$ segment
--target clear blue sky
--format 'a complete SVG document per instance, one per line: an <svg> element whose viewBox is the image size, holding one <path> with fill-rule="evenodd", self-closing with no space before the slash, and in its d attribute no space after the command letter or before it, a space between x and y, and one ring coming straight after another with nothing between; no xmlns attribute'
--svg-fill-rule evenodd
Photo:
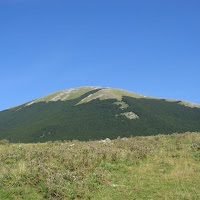
<svg viewBox="0 0 200 200"><path fill-rule="evenodd" d="M83 0L0 0L0 110L23 103L59 90L83 86L98 86L119 88L151 96L184 100L200 103L200 0L194 0Z"/></svg>

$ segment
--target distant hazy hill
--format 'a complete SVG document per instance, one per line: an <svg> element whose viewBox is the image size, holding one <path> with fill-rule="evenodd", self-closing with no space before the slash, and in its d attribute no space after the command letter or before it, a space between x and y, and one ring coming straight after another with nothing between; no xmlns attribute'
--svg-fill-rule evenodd
<svg viewBox="0 0 200 200"><path fill-rule="evenodd" d="M52 140L69 140L76 139L81 140L100 139L108 137L112 139L119 136L123 137L143 135L167 134L177 132L196 131L200 131L200 105L188 102L175 100L165 99L150 97L135 93L119 89L95 87L80 87L56 92L29 102L0 112L0 139L7 139L12 142L42 142Z"/></svg>

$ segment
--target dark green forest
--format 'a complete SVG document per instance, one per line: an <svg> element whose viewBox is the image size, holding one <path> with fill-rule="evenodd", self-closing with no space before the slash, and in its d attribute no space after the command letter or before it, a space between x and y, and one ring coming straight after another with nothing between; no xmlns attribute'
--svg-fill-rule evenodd
<svg viewBox="0 0 200 200"><path fill-rule="evenodd" d="M5 110L0 112L0 139L7 139L11 142L22 142L26 143L31 142L42 142L60 140L71 140L75 139L80 140L92 140L109 138L112 139L119 137L140 136L146 136L160 134L170 134L176 132L182 133L188 131L200 131L200 109L187 107L176 102L168 102L164 100L144 99L140 99L129 97L123 97L123 101L127 103L129 107L122 111L119 106L113 103L117 101L113 99L105 100L101 100L97 99L83 104L75 105L88 94L88 93L74 100L50 102L43 102L35 103L29 106L22 105L11 109ZM119 114L123 112L133 112L139 116L139 119L129 119Z"/></svg>

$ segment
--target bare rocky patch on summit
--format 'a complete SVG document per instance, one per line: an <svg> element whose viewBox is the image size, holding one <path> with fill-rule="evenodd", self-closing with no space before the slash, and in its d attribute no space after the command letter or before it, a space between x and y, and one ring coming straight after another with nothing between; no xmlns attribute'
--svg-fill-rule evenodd
<svg viewBox="0 0 200 200"><path fill-rule="evenodd" d="M46 102L55 101L53 102L60 101L65 101L78 98L87 93L93 91L95 92L91 94L90 94L84 98L79 102L76 105L87 103L93 100L97 99L101 100L114 99L117 101L113 104L119 105L121 110L122 110L126 109L129 105L127 103L123 102L123 96L126 96L134 98L154 99L159 100L164 100L170 102L177 102L177 103L188 107L195 108L200 108L200 104L193 103L185 101L182 101L170 99L166 99L154 97L151 97L131 92L121 89L111 88L109 87L103 88L99 86L84 86L82 87L69 89L56 92L52 93L48 95L34 100L23 105L25 106L29 106L35 103L42 102ZM96 90L98 91L94 91L95 90Z"/></svg>

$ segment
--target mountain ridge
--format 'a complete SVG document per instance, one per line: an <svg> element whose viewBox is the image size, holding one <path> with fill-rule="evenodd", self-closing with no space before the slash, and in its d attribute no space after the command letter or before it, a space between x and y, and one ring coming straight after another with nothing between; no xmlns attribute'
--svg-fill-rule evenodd
<svg viewBox="0 0 200 200"><path fill-rule="evenodd" d="M198 104L177 100L166 99L154 97L150 97L120 89L112 88L103 88L99 86L83 86L85 87L74 88L59 91L20 105L8 109L0 112L0 139L7 139L12 142L42 142L60 140L71 140L75 139L82 140L92 140L108 138L113 139L119 137L140 136L144 136L160 134L170 134L176 132L180 133L190 131L200 131L200 108Z"/></svg>
<svg viewBox="0 0 200 200"><path fill-rule="evenodd" d="M64 90L57 91L44 96L31 101L30 102L21 104L22 105L28 106L33 104L34 103L42 102L57 101L66 101L68 100L77 98L86 93L92 91L97 90L97 92L89 95L76 104L87 103L95 99L105 100L106 99L116 99L119 103L122 99L122 96L129 96L135 98L141 98L156 99L160 100L163 99L166 101L174 102L178 102L183 105L190 107L195 107L200 108L200 104L195 103L187 101L172 99L156 97L153 97L125 90L121 89L114 88L108 87L104 88L100 86L81 86L83 87L72 88ZM18 106L13 106L15 107L13 107L7 109L11 109Z"/></svg>

